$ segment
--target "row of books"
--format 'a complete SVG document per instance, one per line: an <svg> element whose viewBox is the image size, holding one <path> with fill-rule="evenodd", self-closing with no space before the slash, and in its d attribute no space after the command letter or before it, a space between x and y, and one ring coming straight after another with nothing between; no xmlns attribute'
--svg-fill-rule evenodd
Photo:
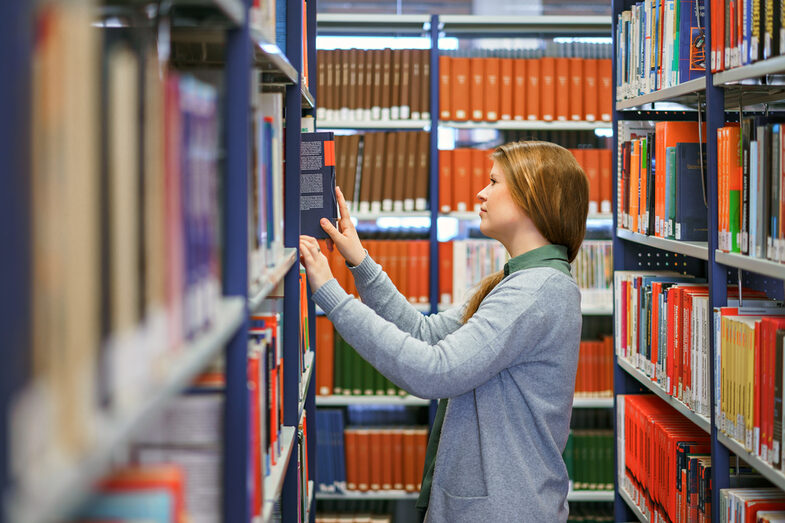
<svg viewBox="0 0 785 523"><path fill-rule="evenodd" d="M785 262L785 181L780 174L785 141L781 125L777 123L767 123L759 119L745 118L740 124L729 123L717 130L718 158L719 226L718 236L720 249L778 262Z"/></svg>
<svg viewBox="0 0 785 523"><path fill-rule="evenodd" d="M716 368L718 379L715 408L718 428L727 435L736 440L750 452L777 469L783 469L782 449L783 441L783 391L782 370L783 340L785 336L785 309L771 305L781 302L763 302L767 307L760 306L760 300L744 300L744 306L720 308L715 317L714 334L718 348Z"/></svg>
<svg viewBox="0 0 785 523"><path fill-rule="evenodd" d="M750 64L762 60L785 54L785 39L782 32L785 27L785 14L781 2L773 1L710 0L710 26L712 46L710 53L710 65L712 72L716 72Z"/></svg>
<svg viewBox="0 0 785 523"><path fill-rule="evenodd" d="M579 355L575 387L575 398L600 397L613 397L613 336L603 336L601 340L584 340L580 342Z"/></svg>
<svg viewBox="0 0 785 523"><path fill-rule="evenodd" d="M704 76L706 68L705 0L647 0L633 4L629 10L622 11L617 17L616 42L616 58L617 100L627 99L677 85Z"/></svg>
<svg viewBox="0 0 785 523"><path fill-rule="evenodd" d="M477 195L489 182L489 177L493 164L490 157L493 150L474 148L458 148L451 150L439 150L439 211L445 213L456 211L461 212L472 211L479 212L480 204ZM571 149L571 151L589 178L589 213L610 212L612 191L611 187L612 151L608 149Z"/></svg>
<svg viewBox="0 0 785 523"><path fill-rule="evenodd" d="M412 303L429 303L429 279L430 255L429 244L428 240L409 240L405 241L387 240L363 240L363 244L372 258L381 265L399 291ZM325 241L320 240L322 252L327 255L333 275L345 290L350 294L358 295L353 276L340 253L335 249L331 252L327 249Z"/></svg>
<svg viewBox="0 0 785 523"><path fill-rule="evenodd" d="M711 521L711 452L709 436L656 396L650 395L616 395L617 479L619 488L625 490L649 521L671 521L675 522L702 521Z"/></svg>
<svg viewBox="0 0 785 523"><path fill-rule="evenodd" d="M221 295L221 277L218 142L219 115L216 89L191 77L171 72L160 62L152 44L127 38L124 33L107 31L103 43L91 25L93 15L86 5L45 4L36 7L31 24L36 30L32 52L30 137L30 267L29 288L31 319L28 381L13 400L15 407L9 421L15 434L41 433L35 442L21 436L11 443L12 454L29 458L9 473L22 489L55 463L76 462L91 448L100 416L126 408L155 378L154 368L213 322Z"/></svg>
<svg viewBox="0 0 785 523"><path fill-rule="evenodd" d="M430 133L423 131L400 131L396 132L380 132L335 136L336 165L336 183L342 190L350 210L364 212L424 210L428 208L430 156Z"/></svg>
<svg viewBox="0 0 785 523"><path fill-rule="evenodd" d="M442 54L439 58L439 118L446 121L610 121L612 112L612 67L610 59L553 57L524 58L470 57Z"/></svg>
<svg viewBox="0 0 785 523"><path fill-rule="evenodd" d="M583 307L610 308L612 301L613 265L612 248L613 244L612 240L585 240L572 263L572 274L581 290Z"/></svg>
<svg viewBox="0 0 785 523"><path fill-rule="evenodd" d="M430 49L396 49L366 50L354 49L317 50L317 88L322 102L317 109L317 118L322 119L348 121L430 119Z"/></svg>
<svg viewBox="0 0 785 523"><path fill-rule="evenodd" d="M706 177L705 146L706 137L705 124L699 129L697 122L669 122L656 122L653 129L649 126L632 125L620 128L617 196L619 204L617 210L620 227L643 234L680 240L707 241L708 230L707 181Z"/></svg>
<svg viewBox="0 0 785 523"><path fill-rule="evenodd" d="M317 394L322 396L337 395L357 396L362 395L396 396L408 394L380 373L363 358L337 333L328 318L324 316L317 316L316 321L316 380Z"/></svg>
<svg viewBox="0 0 785 523"><path fill-rule="evenodd" d="M342 410L334 409L318 409L317 414L317 459L319 463L316 482L320 491L330 492L341 491L375 491L398 490L414 492L420 489L429 429L422 427L388 428L344 426Z"/></svg>
<svg viewBox="0 0 785 523"><path fill-rule="evenodd" d="M562 455L566 466L573 490L612 490L614 481L613 472L613 430L571 430L568 439L565 449Z"/></svg>
<svg viewBox="0 0 785 523"><path fill-rule="evenodd" d="M249 241L249 288L258 283L265 269L274 265L283 255L283 99L282 93L255 93L254 100L253 138L255 146L252 150L253 169L248 193L249 203Z"/></svg>
<svg viewBox="0 0 785 523"><path fill-rule="evenodd" d="M771 488L733 488L720 490L719 522L728 523L736 521L745 521L761 523L772 523L785 521L785 494L781 489Z"/></svg>

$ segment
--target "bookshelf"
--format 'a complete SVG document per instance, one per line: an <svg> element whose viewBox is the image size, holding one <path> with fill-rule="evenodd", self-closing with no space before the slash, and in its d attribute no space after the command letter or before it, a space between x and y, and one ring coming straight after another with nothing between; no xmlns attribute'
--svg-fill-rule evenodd
<svg viewBox="0 0 785 523"><path fill-rule="evenodd" d="M349 396L333 395L331 396L316 396L316 403L317 407L332 407L356 405L381 405L404 406L428 406L432 403L430 400L419 398L412 396L390 396L376 395L370 396L366 395L360 396Z"/></svg>
<svg viewBox="0 0 785 523"><path fill-rule="evenodd" d="M319 120L319 128L323 130L342 130L346 129L357 130L430 130L431 120L416 119L416 120L340 120Z"/></svg>
<svg viewBox="0 0 785 523"><path fill-rule="evenodd" d="M611 129L611 122L573 122L569 121L563 122L555 121L551 122L545 121L509 121L487 122L467 122L443 121L439 124L444 127L459 129L484 129L507 130L569 131L591 131L599 129Z"/></svg>
<svg viewBox="0 0 785 523"><path fill-rule="evenodd" d="M288 195L299 194L298 164L300 116L316 107L315 91L301 84L302 17L308 17L310 30L306 43L311 69L315 61L315 3L289 0L278 5L279 14L288 15L286 24L278 26L279 37L286 35L288 53L282 52L275 40L250 27L249 0L176 0L170 3L175 15L156 18L156 23L167 24L171 34L170 61L173 71L200 74L221 86L217 105L221 114L218 150L221 190L215 191L220 215L214 216L221 240L219 256L221 295L209 324L153 363L148 382L127 393L132 400L110 407L94 407L95 434L81 452L43 468L28 464L31 471L21 479L12 468L14 449L10 447L13 429L12 407L30 373L29 365L32 322L30 278L33 258L29 198L35 187L31 179L31 117L33 102L28 94L35 48L30 27L42 3L3 4L0 8L0 39L8 60L1 61L5 80L0 82L1 104L5 119L0 125L4 158L8 160L8 176L2 176L2 218L13 227L7 243L19 254L3 261L2 290L3 326L11 341L3 350L8 362L0 372L0 521L50 522L69 518L90 495L93 485L124 460L138 431L183 392L192 393L192 380L207 369L219 355L225 356L225 371L223 439L218 450L223 469L217 478L220 519L227 521L250 521L250 430L247 367L249 312L257 311L264 301L276 299L284 317L299 318L298 252L299 218L296 205L289 205L283 228L284 255L249 289L248 194L251 148L256 146L249 132L251 89L283 91L287 110L286 171L283 181ZM285 451L272 475L265 479L263 522L271 519L274 504L279 504L284 521L297 520L297 461L290 458L296 443L294 426L303 410L314 416L313 371L314 352L306 353L307 371L301 376L296 365L286 366L283 443ZM150 2L131 0L96 1L58 0L48 3L64 10L86 6L92 16L134 15L135 10L143 12ZM290 361L298 361L299 321L291 320L281 332L283 352ZM309 440L309 460L315 460L315 432ZM107 111L103 105L90 99L96 114ZM146 339L140 338L134 349L144 353ZM282 296L270 296L277 285L283 285ZM305 516L313 520L314 512L309 508ZM298 402L297 389L302 390L303 400ZM21 316L11 311L22 309Z"/></svg>
<svg viewBox="0 0 785 523"><path fill-rule="evenodd" d="M762 291L780 301L783 297L782 283L785 278L785 266L773 261L725 251L720 248L720 228L722 189L718 173L722 167L717 132L726 122L739 120L740 112L751 115L761 114L770 108L759 104L777 103L776 108L785 98L782 84L765 85L769 75L780 74L785 71L785 56L775 56L751 64L715 72L708 70L702 76L676 86L616 102L613 121L615 129L621 129L621 122L679 120L698 121L698 110L706 128L706 200L708 204L708 242L678 242L645 236L619 228L619 217L614 215L614 270L647 270L655 268L652 262L658 260L661 269L669 269L706 278L708 282L708 322L714 322L712 310L727 305L729 296L728 284L739 284L747 288ZM734 482L729 473L729 457L734 454L779 488L785 490L785 474L745 449L743 444L724 434L719 426L719 409L715 407L716 395L723 385L716 383L721 370L715 366L720 355L714 335L708 335L708 345L710 418L697 415L663 391L643 373L618 356L614 377L615 394L636 394L644 388L653 392L710 435L711 461L712 521L725 521L715 510L720 506L719 492ZM621 478L616 477L615 517L617 521L636 519L646 521L645 517L620 485ZM633 4L619 0L613 2L614 46L618 47L617 16ZM706 23L706 49L711 50L715 35L711 23ZM689 266L681 265L670 257L671 252L690 257ZM705 20L712 21L711 8L722 3L705 2ZM614 162L614 187L618 187L619 157ZM614 138L614 149L619 150L619 133ZM614 72L616 70L618 55L614 54Z"/></svg>

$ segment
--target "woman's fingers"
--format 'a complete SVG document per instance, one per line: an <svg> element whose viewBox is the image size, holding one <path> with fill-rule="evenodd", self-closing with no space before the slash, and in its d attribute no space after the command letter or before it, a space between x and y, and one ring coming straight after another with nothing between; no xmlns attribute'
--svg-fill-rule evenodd
<svg viewBox="0 0 785 523"><path fill-rule="evenodd" d="M347 205L343 194L340 188L337 185L335 191L337 200L339 205L340 215L341 220L346 219L350 219L349 209Z"/></svg>
<svg viewBox="0 0 785 523"><path fill-rule="evenodd" d="M323 230L327 233L330 238L335 244L339 244L343 237L341 232L336 229L328 219L324 218L319 222Z"/></svg>

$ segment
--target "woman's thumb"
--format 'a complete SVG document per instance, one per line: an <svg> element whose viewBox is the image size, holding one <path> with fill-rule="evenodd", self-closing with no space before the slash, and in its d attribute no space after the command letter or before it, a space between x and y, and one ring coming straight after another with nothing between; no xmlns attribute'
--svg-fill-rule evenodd
<svg viewBox="0 0 785 523"><path fill-rule="evenodd" d="M320 220L320 224L324 230L336 245L340 243L342 236L341 234L326 217Z"/></svg>

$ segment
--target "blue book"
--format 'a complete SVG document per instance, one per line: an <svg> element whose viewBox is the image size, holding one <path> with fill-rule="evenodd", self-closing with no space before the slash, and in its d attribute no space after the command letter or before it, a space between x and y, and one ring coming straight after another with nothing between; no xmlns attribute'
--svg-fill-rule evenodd
<svg viewBox="0 0 785 523"><path fill-rule="evenodd" d="M75 520L129 520L144 521L152 523L170 523L174 509L174 501L170 492L159 490L145 490L141 491L101 493L94 496L83 506Z"/></svg>
<svg viewBox="0 0 785 523"><path fill-rule="evenodd" d="M699 143L678 143L676 147L676 214L675 235L677 240L708 241L708 209L704 198L707 188L701 171L700 152ZM703 168L706 169L705 148L704 150Z"/></svg>
<svg viewBox="0 0 785 523"><path fill-rule="evenodd" d="M300 233L317 238L327 238L328 236L319 223L322 218L327 218L335 225L337 218L337 202L335 196L336 175L335 170L335 144L333 132L302 133L301 143L300 166Z"/></svg>
<svg viewBox="0 0 785 523"><path fill-rule="evenodd" d="M705 25L705 11L704 0L681 0L679 14L679 84L704 76L706 68L706 41L704 29Z"/></svg>
<svg viewBox="0 0 785 523"><path fill-rule="evenodd" d="M675 173L676 147L666 147L666 153L665 186L665 210L664 214L665 222L665 232L664 237L671 239L675 238L674 234L675 216Z"/></svg>
<svg viewBox="0 0 785 523"><path fill-rule="evenodd" d="M346 490L346 462L344 441L344 432L345 426L343 412L342 410L336 410L334 414L334 427L333 432L335 437L334 468L338 488L342 490Z"/></svg>

